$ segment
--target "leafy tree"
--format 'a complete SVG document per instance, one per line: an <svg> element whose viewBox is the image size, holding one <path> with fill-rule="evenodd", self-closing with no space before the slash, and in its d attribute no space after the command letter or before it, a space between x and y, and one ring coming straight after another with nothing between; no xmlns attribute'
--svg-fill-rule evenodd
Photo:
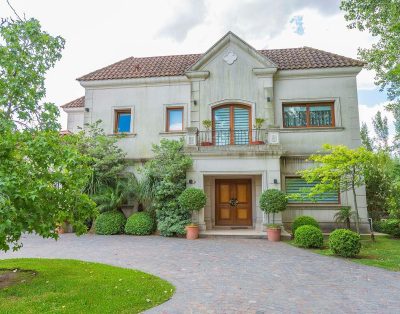
<svg viewBox="0 0 400 314"><path fill-rule="evenodd" d="M125 157L126 155L123 151L117 144L119 137L113 137L107 136L102 128L100 127L101 121L98 121L92 124L87 124L84 129L79 134L80 138L79 145L81 151L92 158L91 166L93 170L92 175L85 190L89 195L94 195L99 192L102 188L107 187L115 188L122 172L126 167Z"/></svg>
<svg viewBox="0 0 400 314"><path fill-rule="evenodd" d="M158 226L161 235L166 236L171 236L179 234L185 234L185 228L190 222L190 212L180 206L178 202L178 197L186 189L186 171L192 166L192 159L183 153L183 140L177 141L162 139L159 145L153 145L154 158L147 162L144 169L144 175L151 184L154 194L153 205L156 211Z"/></svg>
<svg viewBox="0 0 400 314"><path fill-rule="evenodd" d="M57 131L16 131L11 128L0 132L0 250L17 249L21 246L20 239L23 232L34 233L46 238L58 238L55 228L58 224L67 221L72 224L77 234L86 232L85 221L95 216L95 204L83 191L91 175L90 158L82 154L77 147L77 137L68 135L61 138Z"/></svg>
<svg viewBox="0 0 400 314"><path fill-rule="evenodd" d="M367 31L378 40L370 49L359 49L359 54L363 60L367 62L367 67L376 71L375 83L380 86L382 90L386 88L388 93L388 98L395 103L399 103L400 89L400 62L399 53L400 31L400 6L398 0L343 0L340 8L346 12L345 17L349 23L348 27L352 29L357 29L361 31Z"/></svg>
<svg viewBox="0 0 400 314"><path fill-rule="evenodd" d="M370 151L373 151L373 144L372 140L369 135L369 131L366 123L364 122L363 121L360 132L361 140L362 143L365 148Z"/></svg>
<svg viewBox="0 0 400 314"><path fill-rule="evenodd" d="M268 214L268 218L269 218L269 214L272 213L272 225L275 225L275 213L278 213L283 211L287 208L288 201L287 197L285 193L279 190L275 189L269 189L264 191L263 191L260 197L259 204L261 209Z"/></svg>
<svg viewBox="0 0 400 314"><path fill-rule="evenodd" d="M362 147L355 149L351 149L345 146L340 145L336 146L326 144L322 146L324 154L316 154L309 157L309 160L314 161L317 166L299 172L308 183L317 182L310 190L309 195L311 197L329 191L336 190L341 192L352 191L355 211L355 220L357 232L359 233L359 215L356 194L356 188L364 185L364 173L366 166L370 161L372 153Z"/></svg>
<svg viewBox="0 0 400 314"><path fill-rule="evenodd" d="M55 64L61 57L61 52L64 47L65 40L59 36L54 37L42 30L39 21L33 18L28 20L23 20L3 19L0 24L0 122L4 123L9 122L21 128L27 128L38 127L41 129L59 129L60 127L57 121L59 114L58 108L53 104L47 103L39 104L45 95L45 75Z"/></svg>
<svg viewBox="0 0 400 314"><path fill-rule="evenodd" d="M382 115L380 111L378 111L372 121L375 133L377 136L376 140L378 144L379 149L386 150L390 149L389 148L389 135L388 122L387 117L382 118Z"/></svg>

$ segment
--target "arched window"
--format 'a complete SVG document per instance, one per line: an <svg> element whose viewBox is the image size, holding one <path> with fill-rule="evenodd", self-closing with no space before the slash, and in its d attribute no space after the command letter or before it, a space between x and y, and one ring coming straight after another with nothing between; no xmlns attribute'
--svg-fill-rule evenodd
<svg viewBox="0 0 400 314"><path fill-rule="evenodd" d="M213 137L215 145L243 145L248 144L251 140L251 111L250 107L243 105L233 104L231 105L223 105L213 109Z"/></svg>

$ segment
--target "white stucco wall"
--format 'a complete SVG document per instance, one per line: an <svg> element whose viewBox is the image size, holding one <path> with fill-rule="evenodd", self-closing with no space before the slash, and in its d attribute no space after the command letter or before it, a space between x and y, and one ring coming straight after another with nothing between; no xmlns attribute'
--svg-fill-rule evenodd
<svg viewBox="0 0 400 314"><path fill-rule="evenodd" d="M65 110L67 113L67 130L68 130L73 133L79 132L80 128L83 128L84 122L84 110L83 108L79 108L77 109L69 109Z"/></svg>

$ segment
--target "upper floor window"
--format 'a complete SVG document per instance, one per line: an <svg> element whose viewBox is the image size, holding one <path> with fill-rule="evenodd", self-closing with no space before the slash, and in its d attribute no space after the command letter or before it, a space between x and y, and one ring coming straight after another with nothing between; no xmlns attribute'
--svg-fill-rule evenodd
<svg viewBox="0 0 400 314"><path fill-rule="evenodd" d="M131 131L131 110L129 109L124 109L122 110L115 110L115 121L114 132L117 133L130 133Z"/></svg>
<svg viewBox="0 0 400 314"><path fill-rule="evenodd" d="M338 191L331 191L322 193L312 198L308 196L308 193L311 188L315 186L316 183L309 183L300 177L285 177L285 190L288 197L289 203L311 203L334 204L338 204L340 200Z"/></svg>
<svg viewBox="0 0 400 314"><path fill-rule="evenodd" d="M184 108L182 107L170 107L172 108L167 108L166 116L167 116L166 130L167 132L178 131L182 131L183 129L183 116Z"/></svg>
<svg viewBox="0 0 400 314"><path fill-rule="evenodd" d="M335 123L334 118L334 103L312 103L310 104L283 104L283 126L286 128L296 128L319 127L334 127Z"/></svg>

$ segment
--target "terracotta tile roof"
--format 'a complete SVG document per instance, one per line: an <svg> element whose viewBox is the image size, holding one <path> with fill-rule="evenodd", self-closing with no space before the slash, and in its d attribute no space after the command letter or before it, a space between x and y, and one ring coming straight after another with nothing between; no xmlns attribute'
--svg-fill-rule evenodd
<svg viewBox="0 0 400 314"><path fill-rule="evenodd" d="M202 54L190 54L186 55L177 55L139 58L131 57L95 71L78 78L78 81L105 80L137 78L171 76L181 76L195 63L199 60ZM308 47L302 48L275 49L265 50L259 50L259 52L278 65L278 70L308 69L315 68L340 67L363 66L364 62L317 49Z"/></svg>
<svg viewBox="0 0 400 314"><path fill-rule="evenodd" d="M85 96L83 96L81 97L76 99L61 106L61 108L77 108L84 107L85 101Z"/></svg>

